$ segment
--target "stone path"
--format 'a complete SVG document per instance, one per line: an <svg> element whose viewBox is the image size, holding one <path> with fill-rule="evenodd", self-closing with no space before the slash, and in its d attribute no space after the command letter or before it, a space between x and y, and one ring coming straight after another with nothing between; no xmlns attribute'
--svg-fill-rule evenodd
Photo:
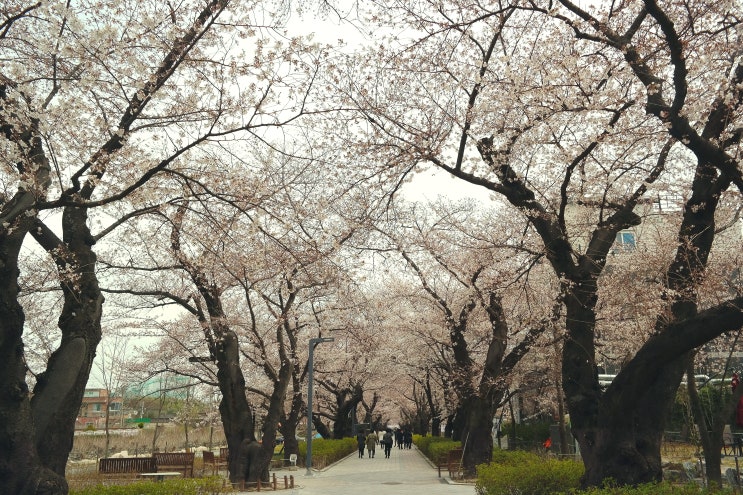
<svg viewBox="0 0 743 495"><path fill-rule="evenodd" d="M313 471L312 476L306 476L306 468L300 467L293 471L274 471L281 487L284 474L294 476L295 489L282 492L300 495L350 495L356 493L377 493L387 495L419 494L430 495L475 495L475 489L473 484L458 484L448 479L447 473L442 473L442 478L438 478L438 472L414 446L411 450L392 449L391 458L385 459L383 451L377 450L375 458L365 457L359 460L357 452L321 471Z"/></svg>

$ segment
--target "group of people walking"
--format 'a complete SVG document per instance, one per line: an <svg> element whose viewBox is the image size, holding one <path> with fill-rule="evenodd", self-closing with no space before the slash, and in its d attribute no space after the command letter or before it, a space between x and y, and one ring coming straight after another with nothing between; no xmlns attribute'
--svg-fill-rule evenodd
<svg viewBox="0 0 743 495"><path fill-rule="evenodd" d="M395 429L394 433L388 427L380 440L377 431L371 431L359 432L356 437L358 448L359 458L363 458L365 448L369 458L374 458L377 443L382 446L386 458L390 457L392 447L396 444L400 449L405 448L410 449L412 446L412 431L401 429Z"/></svg>

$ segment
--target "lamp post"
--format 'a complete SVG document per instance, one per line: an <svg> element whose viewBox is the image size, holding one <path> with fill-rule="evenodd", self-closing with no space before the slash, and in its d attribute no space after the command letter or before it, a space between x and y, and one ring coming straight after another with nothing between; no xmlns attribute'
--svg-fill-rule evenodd
<svg viewBox="0 0 743 495"><path fill-rule="evenodd" d="M311 466L312 446L312 417L313 377L313 360L314 348L319 344L325 342L330 342L334 341L334 338L324 337L326 338L311 338L309 342L308 375L308 391L307 410L306 443L306 476L312 476Z"/></svg>

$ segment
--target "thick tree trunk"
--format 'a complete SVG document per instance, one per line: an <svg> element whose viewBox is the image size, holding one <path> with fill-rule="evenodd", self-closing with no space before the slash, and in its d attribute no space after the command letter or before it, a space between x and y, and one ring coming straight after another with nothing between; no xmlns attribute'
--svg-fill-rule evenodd
<svg viewBox="0 0 743 495"><path fill-rule="evenodd" d="M297 427L303 415L306 415L306 409L302 394L300 371L297 367L292 367L292 387L293 391L291 403L291 407L288 413L283 416L281 421L280 430L284 438L284 464L289 466L289 455L294 454L299 455L299 443L296 437Z"/></svg>
<svg viewBox="0 0 743 495"><path fill-rule="evenodd" d="M326 424L322 422L322 418L317 414L313 414L312 419L313 424L316 431L322 438L327 439L333 438L333 434L329 428Z"/></svg>
<svg viewBox="0 0 743 495"><path fill-rule="evenodd" d="M293 365L291 360L283 353L282 360L278 375L278 381L274 382L273 390L269 402L269 406L263 424L261 452L260 458L257 466L252 466L247 481L252 483L260 479L267 482L270 464L274 453L274 448L276 444L276 435L281 418L284 403L293 372Z"/></svg>
<svg viewBox="0 0 743 495"><path fill-rule="evenodd" d="M36 446L43 463L60 475L64 476L69 454L72 448L74 428L97 348L102 336L101 323L102 309L104 301L95 271L97 258L92 249L94 241L87 225L87 209L68 207L63 212L62 224L64 238L62 243L46 226L38 223L32 231L35 238L54 259L60 271L61 286L65 301L58 323L63 336L60 344L50 358L46 370L38 376L31 403L36 431Z"/></svg>
<svg viewBox="0 0 743 495"><path fill-rule="evenodd" d="M173 219L173 226L171 232L171 248L175 257L190 276L207 308L207 314L204 314L198 301L197 315L203 328L209 351L217 366L217 379L222 398L219 405L220 414L229 451L228 468L230 481L236 485L245 479L243 447L256 440L254 428L253 412L246 395L246 386L240 363L239 341L237 335L226 323L227 319L222 305L220 288L209 279L198 266L190 261L181 251L180 227L186 212L186 206L180 204ZM255 448L251 447L250 459L256 457Z"/></svg>
<svg viewBox="0 0 743 495"><path fill-rule="evenodd" d="M2 131L9 137L11 132L19 144L18 149L23 157L23 166L35 171L33 187L27 190L21 187L13 198L3 203L0 215L0 364L0 460L0 492L17 495L65 495L68 491L66 480L57 473L45 467L37 452L35 441L34 419L26 379L27 372L24 354L23 334L25 319L24 311L18 301L19 290L18 279L19 275L18 256L25 237L35 222L34 205L39 196L43 196L49 184L49 163L45 156L36 119L30 121L28 129L20 125L16 128L2 119ZM5 98L5 84L0 86L0 97Z"/></svg>
<svg viewBox="0 0 743 495"><path fill-rule="evenodd" d="M17 495L33 495L37 494L62 495L67 493L68 489L64 478L51 470L44 468L37 454L34 439L34 427L28 388L25 381L26 369L22 337L25 318L23 310L18 301L18 255L26 229L19 229L12 233L4 233L0 239L0 360L0 453L0 492Z"/></svg>
<svg viewBox="0 0 743 495"><path fill-rule="evenodd" d="M431 423L431 435L437 437L441 436L441 415L437 415L432 418Z"/></svg>
<svg viewBox="0 0 743 495"><path fill-rule="evenodd" d="M239 363L239 352L237 336L230 330L225 328L221 330L221 338L216 346L217 376L222 398L219 405L219 409L230 454L228 462L229 476L231 482L238 483L245 478L240 468L240 459L238 453L242 444L245 439L255 440L255 436L252 410L247 400L245 382Z"/></svg>
<svg viewBox="0 0 743 495"><path fill-rule="evenodd" d="M463 451L463 468L465 476L471 478L476 476L476 467L481 464L488 464L492 461L493 449L492 427L495 410L494 404L478 397L472 399L467 405L466 409L469 413L465 430L464 438L462 438Z"/></svg>
<svg viewBox="0 0 743 495"><path fill-rule="evenodd" d="M337 406L333 420L333 438L338 439L353 436L352 425L352 421L350 415L363 400L363 387L359 384L352 384L350 388L341 390L336 395Z"/></svg>
<svg viewBox="0 0 743 495"><path fill-rule="evenodd" d="M600 486L606 478L611 478L621 485L634 485L661 481L662 477L660 448L666 419L684 369L684 358L673 361L662 367L653 375L646 377L645 381L636 381L629 383L618 376L615 380L617 388L627 388L626 393L622 393L611 386L600 406L596 426L577 427L573 422L573 433L579 442L586 471L583 483L588 486ZM622 371L631 374L636 366L632 362ZM635 401L617 400L621 396L634 396Z"/></svg>

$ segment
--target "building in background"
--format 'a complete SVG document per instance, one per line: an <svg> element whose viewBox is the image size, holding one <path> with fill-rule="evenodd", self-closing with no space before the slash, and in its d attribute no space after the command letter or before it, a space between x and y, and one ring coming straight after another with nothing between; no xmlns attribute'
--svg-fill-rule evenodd
<svg viewBox="0 0 743 495"><path fill-rule="evenodd" d="M123 397L111 397L110 402L108 390L104 388L90 388L85 390L79 414L76 421L76 429L101 429L105 428L106 412L110 410L110 425L121 418L123 403Z"/></svg>

